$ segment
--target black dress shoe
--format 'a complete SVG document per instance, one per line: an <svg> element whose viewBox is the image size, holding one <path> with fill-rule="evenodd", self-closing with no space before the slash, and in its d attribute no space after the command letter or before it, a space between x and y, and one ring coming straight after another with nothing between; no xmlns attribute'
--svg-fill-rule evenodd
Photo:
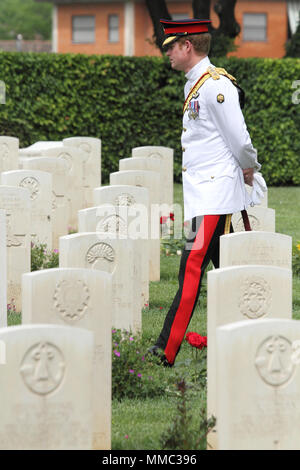
<svg viewBox="0 0 300 470"><path fill-rule="evenodd" d="M158 346L154 345L147 350L147 353L159 358L161 362L164 367L172 367L173 365L168 362L165 355L162 350Z"/></svg>
<svg viewBox="0 0 300 470"><path fill-rule="evenodd" d="M151 346L147 351L148 354L151 354L157 357L161 358L163 356L163 352L162 351L158 346L154 345L155 346Z"/></svg>

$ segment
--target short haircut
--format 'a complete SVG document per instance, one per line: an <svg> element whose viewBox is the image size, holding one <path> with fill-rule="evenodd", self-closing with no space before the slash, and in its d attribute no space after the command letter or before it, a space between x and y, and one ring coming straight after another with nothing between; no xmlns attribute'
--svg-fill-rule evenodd
<svg viewBox="0 0 300 470"><path fill-rule="evenodd" d="M209 33L203 33L199 34L195 34L182 37L178 40L179 44L184 45L186 40L189 40L193 45L196 53L200 55L204 55L202 54L208 55L210 49L211 41L211 34Z"/></svg>

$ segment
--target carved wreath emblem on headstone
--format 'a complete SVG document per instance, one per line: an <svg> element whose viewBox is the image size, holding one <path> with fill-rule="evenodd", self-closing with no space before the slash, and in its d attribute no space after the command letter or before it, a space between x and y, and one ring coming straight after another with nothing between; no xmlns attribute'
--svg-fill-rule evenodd
<svg viewBox="0 0 300 470"><path fill-rule="evenodd" d="M242 314L251 319L259 318L267 314L270 306L272 293L270 285L261 277L257 276L246 277L242 283L240 291L239 307Z"/></svg>
<svg viewBox="0 0 300 470"><path fill-rule="evenodd" d="M260 231L261 229L261 223L259 219L253 215L249 214L248 214L250 225L252 230L255 231ZM243 219L244 218L240 217L237 222L235 227L234 228L235 232L238 232L245 231L243 220Z"/></svg>
<svg viewBox="0 0 300 470"><path fill-rule="evenodd" d="M73 162L72 163L72 158L70 154L66 152L63 152L58 155L58 159L64 160L67 164L67 168L69 172L72 168Z"/></svg>
<svg viewBox="0 0 300 470"><path fill-rule="evenodd" d="M29 189L30 193L30 199L33 200L38 196L40 189L40 184L38 180L36 178L32 177L25 177L19 184L19 186L25 188Z"/></svg>
<svg viewBox="0 0 300 470"><path fill-rule="evenodd" d="M45 341L39 343L32 346L26 353L23 358L20 368L20 373L26 386L27 386L29 390L40 395L46 395L54 391L62 382L66 366L63 354L59 348L53 344Z"/></svg>
<svg viewBox="0 0 300 470"><path fill-rule="evenodd" d="M133 196L128 193L122 193L115 198L114 205L119 206L130 206L134 204L135 202L135 200Z"/></svg>
<svg viewBox="0 0 300 470"><path fill-rule="evenodd" d="M151 153L149 156L149 158L162 159L162 158L161 154L157 153Z"/></svg>
<svg viewBox="0 0 300 470"><path fill-rule="evenodd" d="M86 255L86 259L87 263L91 264L94 269L94 267L98 260L103 260L109 263L113 263L115 260L115 252L113 248L108 244L103 242L99 242L90 247Z"/></svg>
<svg viewBox="0 0 300 470"><path fill-rule="evenodd" d="M69 320L73 322L77 321L85 315L88 308L88 304L90 297L88 286L84 282L80 280L74 281L68 280L64 280L58 283L57 283L54 295L54 306L58 314L65 320Z"/></svg>
<svg viewBox="0 0 300 470"><path fill-rule="evenodd" d="M279 335L275 335L269 337L260 344L256 353L255 364L257 371L264 382L272 386L280 386L286 384L291 379L296 367L291 360L292 352L292 343L285 337Z"/></svg>

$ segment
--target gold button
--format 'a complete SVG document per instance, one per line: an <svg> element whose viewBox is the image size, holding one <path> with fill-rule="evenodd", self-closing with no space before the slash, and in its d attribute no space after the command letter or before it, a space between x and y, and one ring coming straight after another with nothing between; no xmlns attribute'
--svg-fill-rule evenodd
<svg viewBox="0 0 300 470"><path fill-rule="evenodd" d="M182 151L185 152L185 148L182 147Z"/></svg>
<svg viewBox="0 0 300 470"><path fill-rule="evenodd" d="M186 132L188 130L185 128L183 128L183 131Z"/></svg>
<svg viewBox="0 0 300 470"><path fill-rule="evenodd" d="M211 176L211 179L214 179L214 176Z"/></svg>
<svg viewBox="0 0 300 470"><path fill-rule="evenodd" d="M182 167L182 171L184 172L188 170L187 169L186 167Z"/></svg>

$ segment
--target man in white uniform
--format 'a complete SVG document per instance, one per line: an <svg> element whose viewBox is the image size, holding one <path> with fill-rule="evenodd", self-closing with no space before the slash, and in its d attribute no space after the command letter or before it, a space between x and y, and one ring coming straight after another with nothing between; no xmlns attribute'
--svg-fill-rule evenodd
<svg viewBox="0 0 300 470"><path fill-rule="evenodd" d="M215 267L219 267L219 236L232 230L230 219L233 212L244 211L249 204L249 197L244 184L252 185L254 172L260 169L256 151L253 147L240 106L238 87L234 78L223 69L214 68L207 56L209 50L211 37L208 31L209 20L193 20L173 21L161 20L166 36L164 44L167 48L166 53L173 69L184 71L187 81L184 91L185 101L183 109L182 156L183 165L182 171L184 202L184 219L191 222L191 232L182 255L179 276L179 288L165 320L164 325L156 344L149 349L149 353L160 356L164 366L172 366L178 353L199 296L201 281L208 263L211 259Z"/></svg>

